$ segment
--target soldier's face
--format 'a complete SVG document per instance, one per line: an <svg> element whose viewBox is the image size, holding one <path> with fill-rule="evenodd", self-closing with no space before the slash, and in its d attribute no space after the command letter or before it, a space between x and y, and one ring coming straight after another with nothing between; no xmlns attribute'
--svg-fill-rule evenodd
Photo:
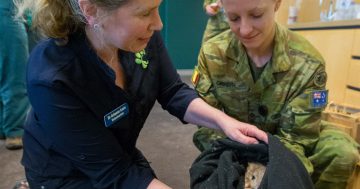
<svg viewBox="0 0 360 189"><path fill-rule="evenodd" d="M281 1L279 0L222 0L223 6L229 21L230 29L235 33L238 38L247 49L253 49L262 48L273 41L274 36L275 32L275 13Z"/></svg>

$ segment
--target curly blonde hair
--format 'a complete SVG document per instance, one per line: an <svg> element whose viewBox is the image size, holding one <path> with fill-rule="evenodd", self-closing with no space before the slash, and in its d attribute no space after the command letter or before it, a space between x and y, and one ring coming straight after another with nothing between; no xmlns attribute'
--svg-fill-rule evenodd
<svg viewBox="0 0 360 189"><path fill-rule="evenodd" d="M33 0L24 0L20 6L19 11L24 10L29 8L32 13L33 27L37 29L44 35L48 37L55 38L67 38L71 34L79 30L83 30L86 24L86 20L83 15L79 7L78 0L35 0L35 4ZM114 10L118 8L130 0L88 0L89 2L94 4L97 6L109 11Z"/></svg>

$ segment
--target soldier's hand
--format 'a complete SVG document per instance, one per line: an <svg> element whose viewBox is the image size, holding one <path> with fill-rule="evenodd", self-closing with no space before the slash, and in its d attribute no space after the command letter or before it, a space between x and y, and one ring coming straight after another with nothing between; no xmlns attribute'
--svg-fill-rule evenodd
<svg viewBox="0 0 360 189"><path fill-rule="evenodd" d="M217 14L219 12L220 6L216 3L212 3L208 5L205 7L206 12L209 16L213 16Z"/></svg>
<svg viewBox="0 0 360 189"><path fill-rule="evenodd" d="M228 119L224 120L221 121L223 122L219 124L223 131L230 139L246 144L255 144L259 143L258 140L265 141L263 142L268 143L268 137L266 133L255 126L246 123L240 122L234 119L229 117Z"/></svg>

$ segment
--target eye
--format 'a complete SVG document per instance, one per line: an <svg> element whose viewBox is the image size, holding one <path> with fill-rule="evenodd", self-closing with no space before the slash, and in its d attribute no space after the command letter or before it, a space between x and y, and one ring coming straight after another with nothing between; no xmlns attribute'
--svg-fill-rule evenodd
<svg viewBox="0 0 360 189"><path fill-rule="evenodd" d="M150 15L151 13L151 11L148 11L144 13L143 12L142 16L146 17Z"/></svg>
<svg viewBox="0 0 360 189"><path fill-rule="evenodd" d="M262 12L261 14L256 14L252 15L252 17L258 19L256 18L261 18L263 16Z"/></svg>
<svg viewBox="0 0 360 189"><path fill-rule="evenodd" d="M251 180L255 180L257 178L253 175L251 178Z"/></svg>
<svg viewBox="0 0 360 189"><path fill-rule="evenodd" d="M234 17L229 17L229 20L232 22L234 22L238 20L240 18L237 16L232 16Z"/></svg>

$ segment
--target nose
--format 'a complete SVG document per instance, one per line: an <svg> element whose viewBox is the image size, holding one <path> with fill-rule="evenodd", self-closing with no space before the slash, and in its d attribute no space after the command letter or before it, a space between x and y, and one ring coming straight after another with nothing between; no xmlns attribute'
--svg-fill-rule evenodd
<svg viewBox="0 0 360 189"><path fill-rule="evenodd" d="M153 31L159 31L163 28L163 24L160 17L158 10L157 13L154 15L152 24L150 26L150 30Z"/></svg>
<svg viewBox="0 0 360 189"><path fill-rule="evenodd" d="M251 22L247 21L249 20L243 19L242 18L239 28L240 36L245 37L249 37L252 31L253 31L253 26L252 28Z"/></svg>

